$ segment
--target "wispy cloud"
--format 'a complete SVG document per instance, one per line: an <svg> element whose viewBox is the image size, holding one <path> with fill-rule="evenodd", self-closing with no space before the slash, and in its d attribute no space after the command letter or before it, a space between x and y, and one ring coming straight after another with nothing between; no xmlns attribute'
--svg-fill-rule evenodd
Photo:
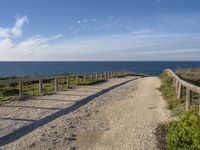
<svg viewBox="0 0 200 150"><path fill-rule="evenodd" d="M13 27L9 28L0 28L0 51L2 54L0 58L0 60L9 59L11 59L6 57L6 56L14 58L20 56L22 57L20 58L21 60L24 55L28 55L33 52L37 53L37 49L43 50L41 49L44 48L49 44L49 42L57 39L63 36L61 35L63 34L59 34L48 36L46 36L36 35L32 37L23 39L17 42L16 40L22 36L23 32L22 28L29 20L27 16L23 16L16 19L16 21Z"/></svg>
<svg viewBox="0 0 200 150"><path fill-rule="evenodd" d="M22 28L26 22L27 23L29 21L27 16L25 16L17 18L15 23L13 27L9 28L6 28L0 27L0 39L5 38L15 38L21 36L23 33Z"/></svg>
<svg viewBox="0 0 200 150"><path fill-rule="evenodd" d="M182 34L183 35L176 34L154 33L154 32L142 34L140 33L130 33L97 37L90 38L82 40L65 40L64 42L55 44L49 44L46 40L42 40L37 37L29 39L21 43L14 47L14 51L19 51L17 52L23 53L23 60L86 60L166 60L166 58L169 60L180 60L187 57L185 56L192 53L195 55L200 53L200 46L199 42L200 38L196 35ZM17 59L22 59L19 54L13 53L11 54Z"/></svg>
<svg viewBox="0 0 200 150"><path fill-rule="evenodd" d="M62 34L57 34L49 36L36 35L28 38L20 38L23 34L22 26L28 21L28 17L24 16L16 20L14 27L8 28L1 28L0 33L1 36L0 41L0 60L70 60L68 61L78 60L145 60L195 60L193 59L200 60L200 39L199 34L189 33L181 33L159 32L147 27L138 29L133 28L129 31L120 33L112 33L101 35L90 36L86 36L74 39L66 39L62 38L62 40L58 42L53 42L62 37ZM89 22L89 18L84 20L80 20L83 25L81 29L83 30L87 30L87 25L84 23ZM70 30L79 32L74 24L68 28ZM104 24L111 23L112 25L113 18L110 18L110 20ZM17 37L21 40L16 40Z"/></svg>

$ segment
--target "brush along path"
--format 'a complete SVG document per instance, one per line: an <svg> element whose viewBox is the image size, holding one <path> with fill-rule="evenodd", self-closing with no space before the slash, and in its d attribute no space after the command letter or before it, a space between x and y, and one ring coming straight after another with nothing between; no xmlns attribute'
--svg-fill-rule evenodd
<svg viewBox="0 0 200 150"><path fill-rule="evenodd" d="M21 138L2 147L2 149L64 149L79 149L88 150L103 149L101 150L110 149L157 149L157 143L155 134L155 130L158 124L168 119L168 112L164 109L165 105L164 101L157 88L160 86L160 80L157 78L150 78L144 78L132 81L103 93L95 97L87 104L68 114L62 113L64 114L41 126L40 126L28 134L23 135ZM83 95L90 95L98 91L134 78L129 77L127 78L115 79L109 80L109 82L94 86L88 87L84 87L74 90L74 95L78 95L84 97ZM13 113L7 114L10 115L14 113L17 115L13 116L17 118L27 117L31 120L37 119L37 117L43 117L58 110L53 109L44 111L43 109L33 109L32 112L27 108L30 111L19 113L20 109L25 110L20 107L17 107L18 111L11 109L9 110ZM69 93L67 97L66 92L62 92L58 94L47 97L52 100L57 98L57 103L52 105L50 100L44 105L46 97L42 97L45 100L41 100L37 107L54 107L62 109L68 105L58 100L69 99ZM15 129L15 125L19 125L18 121L13 120L15 123L8 127ZM21 102L22 105L27 106L29 102ZM71 96L75 99L78 97ZM17 105L17 103L13 102L14 104ZM10 103L5 105L11 105ZM3 122L7 122L4 119ZM1 107L0 111L2 111Z"/></svg>

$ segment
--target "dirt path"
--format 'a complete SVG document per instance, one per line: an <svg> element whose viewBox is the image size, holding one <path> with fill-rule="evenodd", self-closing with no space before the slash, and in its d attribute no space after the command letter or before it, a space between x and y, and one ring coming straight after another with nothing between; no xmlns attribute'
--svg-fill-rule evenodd
<svg viewBox="0 0 200 150"><path fill-rule="evenodd" d="M165 103L158 90L160 86L160 80L157 78L145 78L139 80L135 82L131 82L119 88L119 92L115 95L115 99L98 114L103 117L106 121L107 119L108 129L102 132L93 132L88 134L88 132L80 133L77 139L78 148L80 149L95 150L93 149L104 150L108 149L123 150L131 150L135 149L140 150L153 150L157 149L157 142L155 134L155 130L160 123L169 119L169 112L165 108ZM120 95L120 93L125 96Z"/></svg>
<svg viewBox="0 0 200 150"><path fill-rule="evenodd" d="M63 150L68 149L99 150L114 149L118 150L135 149L141 150L142 149L157 149L157 142L155 134L155 130L159 123L168 120L169 114L165 108L165 103L158 89L160 85L160 79L152 77L133 80L133 76L127 78L117 79L113 79L106 83L99 85L79 88L73 91L68 91L59 93L56 95L38 98L37 101L21 102L20 104L16 102L5 104L1 107L0 112L1 116L4 116L0 123L0 144L6 141L11 141L4 145L4 143L0 149L14 149L18 150L29 149L56 149ZM16 106L9 110L6 106ZM6 117L12 119L14 120L5 119ZM82 98L83 100L77 104ZM19 132L13 132L17 130Z"/></svg>

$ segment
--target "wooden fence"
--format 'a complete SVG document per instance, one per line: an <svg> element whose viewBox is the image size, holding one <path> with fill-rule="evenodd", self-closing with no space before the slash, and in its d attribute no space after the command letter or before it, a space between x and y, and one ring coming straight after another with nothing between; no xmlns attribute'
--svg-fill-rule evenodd
<svg viewBox="0 0 200 150"><path fill-rule="evenodd" d="M195 103L196 104L196 101L193 100L193 96L191 96L195 94L199 96L196 98L198 101L197 103L199 103L199 116L200 114L200 101L199 97L200 91L200 87L192 84L183 80L178 76L170 69L166 69L165 71L164 69L164 73L173 78L173 84L176 90L177 98L177 99L181 99L183 96L183 91L185 90L186 107L186 110L189 110L191 106L191 105Z"/></svg>
<svg viewBox="0 0 200 150"><path fill-rule="evenodd" d="M114 71L110 72L107 72L95 73L79 75L71 75L73 74L68 75L56 76L46 77L24 78L4 80L0 80L0 85L10 84L14 83L18 84L19 98L22 99L24 98L23 89L23 84L26 82L38 82L38 91L41 96L43 93L43 81L46 80L56 80L54 81L55 85L54 86L55 92L58 92L59 80L60 79L66 78L67 80L67 85L65 86L69 87L70 79L70 78L74 77L76 81L75 82L76 85L79 85L80 77L83 78L84 81L86 81L89 79L93 79L100 80L112 78L126 75L131 74L129 75L134 74L129 71Z"/></svg>

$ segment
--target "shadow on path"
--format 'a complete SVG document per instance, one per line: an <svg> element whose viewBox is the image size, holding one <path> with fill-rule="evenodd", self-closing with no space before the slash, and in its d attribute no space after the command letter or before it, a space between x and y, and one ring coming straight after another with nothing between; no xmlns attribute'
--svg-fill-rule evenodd
<svg viewBox="0 0 200 150"><path fill-rule="evenodd" d="M17 106L11 105L7 105L3 106L0 106L1 107L15 108L25 108L34 109L38 109L51 110L61 110L61 108L57 108L47 107L41 107L27 106L21 106L15 105Z"/></svg>
<svg viewBox="0 0 200 150"><path fill-rule="evenodd" d="M27 119L18 118L14 118L8 117L10 118L0 118L0 120L9 120L13 121L11 120L18 121L22 121L29 122L33 122L35 120Z"/></svg>
<svg viewBox="0 0 200 150"><path fill-rule="evenodd" d="M134 80L138 79L139 78L135 78L124 82L102 90L81 100L70 106L54 113L50 115L35 121L29 124L17 129L11 133L8 134L4 136L0 137L0 147L15 141L24 136L28 134L34 130L60 117L78 109L82 106L88 103L93 100L93 99L98 97L116 88Z"/></svg>

